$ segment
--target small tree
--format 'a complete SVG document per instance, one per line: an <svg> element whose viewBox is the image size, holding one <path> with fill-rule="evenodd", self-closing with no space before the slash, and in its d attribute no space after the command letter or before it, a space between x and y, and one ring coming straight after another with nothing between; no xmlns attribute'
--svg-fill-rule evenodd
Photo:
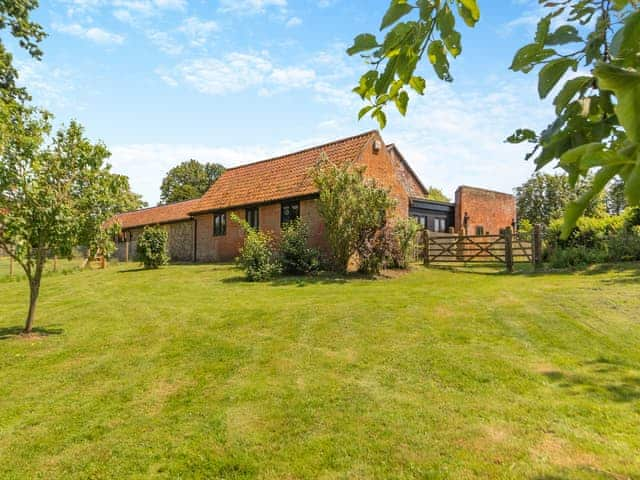
<svg viewBox="0 0 640 480"><path fill-rule="evenodd" d="M283 226L280 244L280 253L283 271L290 274L308 274L317 271L320 265L318 250L308 246L309 234L309 225L303 220L299 218L287 223Z"/></svg>
<svg viewBox="0 0 640 480"><path fill-rule="evenodd" d="M273 239L269 234L252 228L247 222L242 220L234 214L230 218L241 226L245 234L244 243L239 252L236 262L246 273L248 280L253 281L265 281L281 273L282 268L276 256L273 246Z"/></svg>
<svg viewBox="0 0 640 480"><path fill-rule="evenodd" d="M49 139L50 126L49 115L16 103L0 104L0 113L3 123L0 145L0 245L24 270L29 283L30 293L29 308L24 330L26 334L32 331L44 267L48 258L54 255L70 257L74 247L81 245L96 245L104 240L104 222L116 212L123 187L120 176L112 175L104 161L110 154L102 143L93 144L83 136L83 128L75 122Z"/></svg>
<svg viewBox="0 0 640 480"><path fill-rule="evenodd" d="M146 226L137 241L137 252L138 260L142 262L147 269L156 269L168 263L169 259L167 252L168 234L166 230L159 226Z"/></svg>
<svg viewBox="0 0 640 480"><path fill-rule="evenodd" d="M372 180L365 180L363 168L351 165L339 166L329 161L324 155L320 160L313 174L315 182L319 190L318 208L324 222L326 237L331 250L334 266L338 272L346 273L350 259L356 252L366 250L368 243L372 242L378 231L385 226L388 211L394 204L387 191L379 186Z"/></svg>

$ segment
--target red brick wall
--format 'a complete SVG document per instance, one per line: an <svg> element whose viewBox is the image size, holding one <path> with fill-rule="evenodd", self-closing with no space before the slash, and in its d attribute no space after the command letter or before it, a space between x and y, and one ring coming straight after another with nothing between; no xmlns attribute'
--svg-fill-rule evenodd
<svg viewBox="0 0 640 480"><path fill-rule="evenodd" d="M461 186L456 192L455 228L457 232L463 225L464 217L466 212L469 218L467 230L468 234L475 235L477 226L482 226L485 234L498 234L500 230L510 226L516 217L516 203L513 195L473 187Z"/></svg>
<svg viewBox="0 0 640 480"><path fill-rule="evenodd" d="M413 198L417 198L426 197L428 192L424 191L424 190L417 180L414 174L407 168L405 163L394 147L392 147L389 152L398 181L402 184L409 196Z"/></svg>
<svg viewBox="0 0 640 480"><path fill-rule="evenodd" d="M375 136L364 148L358 163L365 165L366 169L364 173L365 177L375 180L378 185L389 189L391 197L396 200L396 209L395 214L401 218L407 218L409 209L409 194L403 184L399 179L393 160L380 136ZM380 144L380 148L378 152L374 151L373 144L376 139Z"/></svg>
<svg viewBox="0 0 640 480"><path fill-rule="evenodd" d="M243 243L244 234L238 224L231 220L231 214L235 213L240 219L245 219L245 208L227 211L227 233L223 236L213 237L213 214L197 215L197 262L232 261L236 257ZM322 249L327 248L324 239L324 227L318 211L315 199L300 200L301 218L308 222L310 230L310 245ZM259 214L260 230L267 232L277 241L280 237L281 203L259 206Z"/></svg>

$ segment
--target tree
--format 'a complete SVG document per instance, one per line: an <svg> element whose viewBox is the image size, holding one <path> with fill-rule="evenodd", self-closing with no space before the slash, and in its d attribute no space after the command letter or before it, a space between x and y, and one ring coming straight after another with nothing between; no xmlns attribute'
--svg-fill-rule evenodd
<svg viewBox="0 0 640 480"><path fill-rule="evenodd" d="M515 190L518 218L527 221L531 224L543 224L548 226L554 220L561 218L568 204L576 199L586 190L590 188L590 178L581 181L576 187L572 186L566 174L551 174L538 172ZM600 217L606 214L606 207L604 194L593 198L585 211L585 216Z"/></svg>
<svg viewBox="0 0 640 480"><path fill-rule="evenodd" d="M450 198L445 195L441 189L431 186L427 188L428 192L427 197L432 200L437 201L449 203L451 202Z"/></svg>
<svg viewBox="0 0 640 480"><path fill-rule="evenodd" d="M372 243L379 232L386 224L388 210L394 205L386 189L378 187L374 181L369 181L364 178L364 169L353 166L340 166L333 163L324 155L313 173L315 183L319 190L318 208L324 223L326 237L333 257L335 269L346 274L351 257L358 251L363 251L368 244Z"/></svg>
<svg viewBox="0 0 640 480"><path fill-rule="evenodd" d="M540 0L548 12L538 23L534 41L518 50L510 67L513 71L528 73L538 68L538 93L542 100L557 88L554 102L556 117L540 134L526 128L517 130L508 140L513 143L530 142L535 146L526 158L534 158L537 170L553 162L568 173L570 183L575 186L591 174L594 178L582 195L569 203L565 211L564 237L568 235L593 198L600 194L616 175L624 182L625 197L630 205L640 205L640 53L640 8L638 0L565 0L553 2ZM450 81L447 55L456 56L459 52L459 34L455 30L454 6L458 6L458 13L471 27L479 18L476 0L417 0L415 4L402 0L393 0L381 23L381 30L394 26L382 42L371 34L358 35L348 53L369 52L364 56L374 68L362 75L359 86L354 90L370 103L360 111L360 118L369 112L384 127L387 119L382 111L389 101L394 101L399 111L405 114L409 97L404 88L407 84L422 95L425 80L412 76L425 51L439 78ZM417 14L418 19L399 23L404 16ZM576 77L568 73L586 69L591 71Z"/></svg>
<svg viewBox="0 0 640 480"><path fill-rule="evenodd" d="M38 0L12 0L10 1L0 1L0 31L8 27L12 36L18 40L20 46L26 50L33 58L40 59L43 54L38 45L46 35L41 26L30 19L29 15L31 11L38 7ZM6 102L12 99L25 100L29 98L25 89L15 86L18 74L12 63L13 58L0 38L0 101Z"/></svg>
<svg viewBox="0 0 640 480"><path fill-rule="evenodd" d="M69 257L74 247L84 245L94 249L109 242L110 235L105 234L105 222L117 211L126 186L122 176L112 175L104 161L110 154L102 143L92 143L84 137L82 127L74 121L51 137L50 115L44 112L13 103L2 105L0 112L3 117L4 141L0 146L0 245L23 269L28 279L30 291L29 309L23 332L28 333L32 330L45 262L53 255Z"/></svg>
<svg viewBox="0 0 640 480"><path fill-rule="evenodd" d="M222 174L226 170L223 166L216 163L201 163L196 160L192 159L178 165L170 170L164 178L161 187L161 203L171 203L198 198L202 196L209 188Z"/></svg>
<svg viewBox="0 0 640 480"><path fill-rule="evenodd" d="M130 186L129 177L117 174L111 174L119 177L117 181L121 182L123 186L122 196L119 200L119 204L117 213L122 213L129 212L148 207L148 203L142 199L142 195L136 193L132 191Z"/></svg>

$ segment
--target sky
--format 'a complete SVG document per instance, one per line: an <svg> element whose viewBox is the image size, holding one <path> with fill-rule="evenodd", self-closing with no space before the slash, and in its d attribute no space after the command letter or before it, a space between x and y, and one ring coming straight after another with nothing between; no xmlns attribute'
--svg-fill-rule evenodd
<svg viewBox="0 0 640 480"><path fill-rule="evenodd" d="M33 16L47 31L42 62L33 60L12 45L22 82L29 90L35 103L51 111L59 124L75 119L85 126L89 139L104 141L112 154L110 161L115 172L128 175L133 189L152 205L159 201L161 180L170 168L189 158L231 166L252 162L378 128L372 119L357 120L357 111L364 105L351 90L367 67L361 58L348 57L345 51L356 34L376 31L389 0L42 0ZM382 135L386 143L395 143L425 184L438 187L452 198L458 185L471 185L509 192L532 174L535 167L523 159L528 147L505 144L503 140L518 127L541 128L552 120L552 108L537 98L535 76L508 71L515 50L531 40L539 10L536 0L480 0L481 20L473 30L462 24L463 54L452 62L453 83L440 82L427 64L418 71L428 80L425 96L413 95L405 118L390 110L389 123Z"/></svg>

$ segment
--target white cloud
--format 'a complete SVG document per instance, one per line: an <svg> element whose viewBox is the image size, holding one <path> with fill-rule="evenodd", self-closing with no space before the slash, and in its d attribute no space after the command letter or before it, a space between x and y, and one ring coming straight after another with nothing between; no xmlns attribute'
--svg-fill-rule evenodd
<svg viewBox="0 0 640 480"><path fill-rule="evenodd" d="M275 67L265 51L261 55L233 52L221 58L203 58L186 61L180 64L171 70L161 69L161 78L169 84L174 86L179 82L189 84L201 93L216 95L241 92L254 87L262 95L268 95L285 90L312 87L316 78L316 73L313 69L295 66L281 67Z"/></svg>
<svg viewBox="0 0 640 480"><path fill-rule="evenodd" d="M220 0L220 10L224 12L231 12L241 14L257 14L264 13L268 7L277 7L283 10L287 5L287 0Z"/></svg>
<svg viewBox="0 0 640 480"><path fill-rule="evenodd" d="M272 71L269 77L269 80L277 85L284 87L297 88L301 88L309 86L316 77L315 71L310 69L295 67L289 67L285 68L277 68Z"/></svg>
<svg viewBox="0 0 640 480"><path fill-rule="evenodd" d="M266 75L273 69L270 62L264 58L249 54L231 53L221 59L211 58L204 58L187 61L177 66L174 73L171 77L177 81L179 80L192 86L202 93L214 95L239 92L262 84Z"/></svg>
<svg viewBox="0 0 640 480"><path fill-rule="evenodd" d="M183 46L176 41L169 33L161 31L150 30L146 32L146 35L149 40L163 52L172 55L180 55L183 51Z"/></svg>
<svg viewBox="0 0 640 480"><path fill-rule="evenodd" d="M290 28L301 25L303 22L301 18L297 17L293 16L295 17L290 18L285 24L286 28Z"/></svg>
<svg viewBox="0 0 640 480"><path fill-rule="evenodd" d="M118 34L112 33L97 27L91 27L89 28L81 26L80 24L75 23L73 24L53 24L52 28L59 32L69 34L77 37L86 39L90 41L104 45L121 45L124 41L124 36Z"/></svg>
<svg viewBox="0 0 640 480"><path fill-rule="evenodd" d="M70 107L82 109L74 95L75 89L74 80L74 76L70 70L58 67L52 67L45 62L19 61L16 64L19 74L19 84L27 86L30 94L34 97L34 100L37 104L49 109L54 109Z"/></svg>
<svg viewBox="0 0 640 480"><path fill-rule="evenodd" d="M204 46L207 42L213 33L219 31L219 26L215 21L209 20L202 20L197 17L193 16L184 20L182 25L177 29L187 37L192 46Z"/></svg>

